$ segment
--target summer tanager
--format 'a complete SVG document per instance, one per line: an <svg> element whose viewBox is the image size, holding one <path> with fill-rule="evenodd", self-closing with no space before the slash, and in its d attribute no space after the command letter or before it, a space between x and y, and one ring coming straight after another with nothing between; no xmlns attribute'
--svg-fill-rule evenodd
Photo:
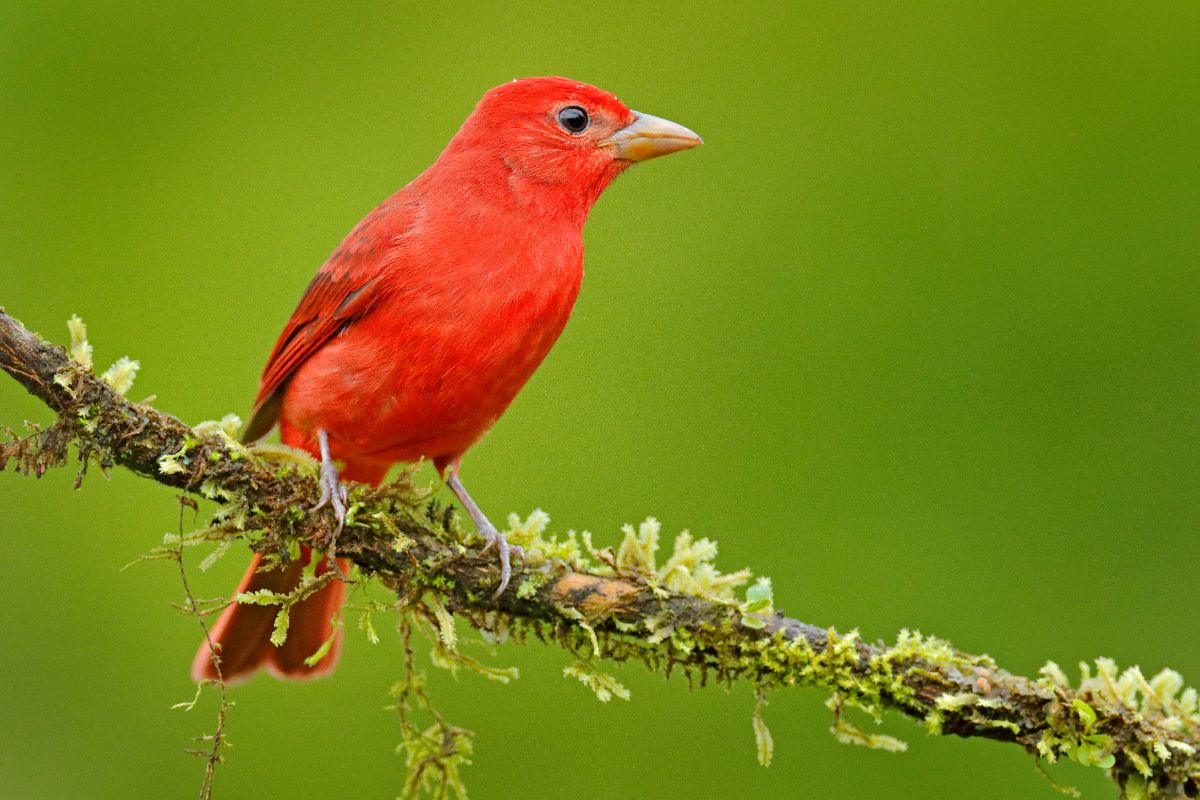
<svg viewBox="0 0 1200 800"><path fill-rule="evenodd" d="M631 164L698 145L702 139L679 124L627 109L616 97L593 86L558 77L518 79L488 91L433 165L366 216L321 267L283 330L266 364L245 441L257 441L278 423L283 442L321 457L322 503L332 505L340 529L345 513L344 479L378 484L393 463L431 459L502 563L497 597L509 582L511 555L518 555L475 504L458 478L460 459L504 411L556 341L568 319L582 280L582 228L591 206L608 184ZM277 607L230 603L211 630L223 681L238 681L264 667L280 678L308 678L330 673L338 658L341 636L314 666L304 662L333 636L332 621L343 600L343 581L335 580L291 609L288 636L281 647L268 642ZM294 591L313 555L307 548L286 566L259 572L261 557L256 554L237 591ZM197 652L192 669L195 680L214 679L219 675L207 642ZM333 568L322 556L317 573Z"/></svg>

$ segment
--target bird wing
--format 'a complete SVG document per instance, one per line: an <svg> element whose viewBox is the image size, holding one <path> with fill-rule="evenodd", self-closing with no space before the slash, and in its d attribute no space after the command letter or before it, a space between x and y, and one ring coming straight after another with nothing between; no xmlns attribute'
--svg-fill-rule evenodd
<svg viewBox="0 0 1200 800"><path fill-rule="evenodd" d="M281 333L263 371L255 407L242 439L250 443L264 437L276 423L285 387L298 368L327 342L347 326L370 312L382 294L386 283L383 279L390 255L398 238L412 227L416 213L416 204L404 201L402 191L374 210L355 227L315 275Z"/></svg>

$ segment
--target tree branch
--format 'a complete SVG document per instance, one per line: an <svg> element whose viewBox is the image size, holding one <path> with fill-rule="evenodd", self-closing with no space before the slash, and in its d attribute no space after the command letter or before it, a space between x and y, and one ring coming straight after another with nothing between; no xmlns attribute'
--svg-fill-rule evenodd
<svg viewBox="0 0 1200 800"><path fill-rule="evenodd" d="M943 641L902 631L895 644L873 643L771 612L769 595L759 591L750 601L735 601L729 588L747 576L719 576L700 542L676 540L674 561L661 569L656 563L657 528L628 533L619 551L591 549L590 543L544 538L536 525L525 531L530 557L499 601L489 599L499 577L495 559L464 543L456 518L401 480L378 489L353 485L351 517L337 544L338 552L412 603L425 595L483 632L522 638L531 634L557 642L579 657L586 670L599 658L641 661L656 671L679 670L700 681L745 679L761 690L808 684L833 693L834 733L844 741L885 747L895 741L858 731L841 713L847 705L877 716L890 709L922 722L930 732L1014 742L1040 759L1068 759L1105 769L1126 797L1196 797L1200 790L1200 724L1196 693L1168 670L1147 681L1136 668L1122 672L1102 658L1075 689L1051 662L1037 680L1010 674L988 658L959 652ZM129 401L58 346L44 342L0 309L0 366L57 414L55 424L0 445L0 470L12 461L19 471L37 475L66 462L70 443L78 445L81 479L90 462L106 470L116 464L171 487L222 501L225 533L248 539L253 548L286 558L289 541L324 549L334 528L330 513L306 513L320 495L314 471L302 459L239 444L214 424L191 428L169 414ZM682 568L684 581L671 577Z"/></svg>

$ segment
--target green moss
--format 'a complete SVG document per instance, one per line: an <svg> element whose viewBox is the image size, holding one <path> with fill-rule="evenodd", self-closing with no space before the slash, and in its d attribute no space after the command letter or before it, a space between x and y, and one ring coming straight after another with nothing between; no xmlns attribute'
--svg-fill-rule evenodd
<svg viewBox="0 0 1200 800"><path fill-rule="evenodd" d="M548 533L550 518L542 509L536 509L523 520L516 514L509 515L504 533L510 543L522 546L528 555L526 565L535 568L547 564L565 564L573 570L599 576L618 576L638 580L665 597L673 593L726 602L735 601L735 590L749 583L752 577L748 569L726 574L716 569L714 562L717 555L717 543L705 538L695 539L686 529L673 539L671 554L662 564L658 563L662 523L650 516L637 526L627 524L622 527L623 539L617 548L608 547L598 548L593 544L590 532L569 531L563 535Z"/></svg>
<svg viewBox="0 0 1200 800"><path fill-rule="evenodd" d="M996 728L1008 730L1015 734L1020 734L1020 728L1010 720L994 718L983 712L988 709L1004 709L1005 705L1000 700L987 698L970 692L945 693L936 698L933 709L925 715L925 727L932 733L940 733L947 714L966 719L979 728Z"/></svg>
<svg viewBox="0 0 1200 800"><path fill-rule="evenodd" d="M194 447L200 443L200 439L189 436L185 438L178 451L159 457L158 462L159 472L165 475L183 473L188 463L187 455Z"/></svg>
<svg viewBox="0 0 1200 800"><path fill-rule="evenodd" d="M337 579L337 571L328 571L318 575L305 575L296 589L289 593L278 593L263 589L252 592L240 592L235 595L234 601L240 604L271 606L278 606L279 610L276 615L270 640L277 647L282 645L286 641L289 625L291 608L314 594L332 581ZM305 661L314 665L332 646L333 636ZM335 621L335 633L340 624L340 618Z"/></svg>
<svg viewBox="0 0 1200 800"><path fill-rule="evenodd" d="M94 365L92 344L88 341L86 325L80 317L73 315L67 322L70 338L69 353L72 360L85 370L91 371ZM124 396L131 389L140 366L139 362L124 356L114 362L99 378L119 395ZM54 376L54 382L71 392L71 383L70 376L62 371Z"/></svg>
<svg viewBox="0 0 1200 800"><path fill-rule="evenodd" d="M535 596L540 589L550 581L550 574L542 572L533 572L523 579L516 589L515 594L518 599L529 599Z"/></svg>
<svg viewBox="0 0 1200 800"><path fill-rule="evenodd" d="M118 394L124 396L132 387L141 363L123 356L111 365L99 378Z"/></svg>
<svg viewBox="0 0 1200 800"><path fill-rule="evenodd" d="M752 717L752 726L755 738L756 756L759 765L765 767L770 766L773 759L774 745L773 738L762 714L762 709L767 705L766 694L762 689L755 691L755 705Z"/></svg>
<svg viewBox="0 0 1200 800"><path fill-rule="evenodd" d="M838 742L891 752L905 752L909 745L901 740L887 735L868 733L849 719L840 695L833 693L825 705L833 714L833 720L830 731ZM878 725L882 721L876 717L875 721Z"/></svg>
<svg viewBox="0 0 1200 800"><path fill-rule="evenodd" d="M453 617L442 602L436 596L430 596L426 601L433 613L436 621L439 641L446 650L454 652L457 648L457 636Z"/></svg>
<svg viewBox="0 0 1200 800"><path fill-rule="evenodd" d="M1107 770L1120 769L1126 797L1155 798L1164 796L1161 786L1153 779L1166 764L1182 767L1185 775L1200 772L1192 745L1169 736L1173 732L1194 736L1200 729L1196 690L1184 687L1182 678L1172 670L1163 670L1148 681L1137 666L1120 670L1112 659L1099 658L1092 664L1080 663L1081 678L1069 703L1060 703L1048 717L1049 724L1036 742L1036 751L1050 762L1063 758L1082 764ZM1051 661L1041 669L1042 684L1064 694L1073 691L1063 669ZM1106 725L1112 719L1144 721L1137 738L1122 735L1119 740Z"/></svg>
<svg viewBox="0 0 1200 800"><path fill-rule="evenodd" d="M614 696L626 701L630 700L631 695L627 688L614 677L608 674L595 669L591 662L583 660L577 660L563 669L564 676L575 678L592 691L600 702L605 703L609 702Z"/></svg>
<svg viewBox="0 0 1200 800"><path fill-rule="evenodd" d="M414 581L422 587L445 593L454 589L457 585L455 580L442 572L436 572L437 566L436 560L427 559L422 563L427 569L414 573Z"/></svg>
<svg viewBox="0 0 1200 800"><path fill-rule="evenodd" d="M78 315L73 315L67 323L70 336L70 342L69 351L71 358L86 370L91 370L93 365L93 348L87 338L87 330L86 325Z"/></svg>

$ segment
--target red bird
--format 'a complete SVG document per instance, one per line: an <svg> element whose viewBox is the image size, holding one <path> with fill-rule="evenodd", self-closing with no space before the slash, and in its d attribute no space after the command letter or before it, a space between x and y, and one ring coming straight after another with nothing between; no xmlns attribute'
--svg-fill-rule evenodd
<svg viewBox="0 0 1200 800"><path fill-rule="evenodd" d="M502 563L498 597L509 582L511 555L520 555L486 518L459 480L460 458L501 415L553 345L568 320L582 280L582 228L590 208L607 185L631 164L702 144L697 134L672 122L630 110L614 96L595 87L559 77L519 79L488 91L432 166L362 219L317 273L280 336L264 370L245 441L256 441L278 423L283 442L321 457L322 502L333 506L340 527L345 515L343 479L378 484L393 463L431 459ZM268 639L277 608L232 603L210 631L219 648L220 675L227 683L246 678L263 666L280 678L308 678L330 673L336 664L341 637L314 667L303 662L333 635L332 621L343 601L343 582L335 581L291 610L288 637L280 648ZM301 557L284 567L259 573L261 557L256 554L237 591L293 591L312 555L306 548ZM197 681L218 677L207 641L193 659L192 675ZM331 568L323 558L317 572ZM334 458L344 463L339 477Z"/></svg>

